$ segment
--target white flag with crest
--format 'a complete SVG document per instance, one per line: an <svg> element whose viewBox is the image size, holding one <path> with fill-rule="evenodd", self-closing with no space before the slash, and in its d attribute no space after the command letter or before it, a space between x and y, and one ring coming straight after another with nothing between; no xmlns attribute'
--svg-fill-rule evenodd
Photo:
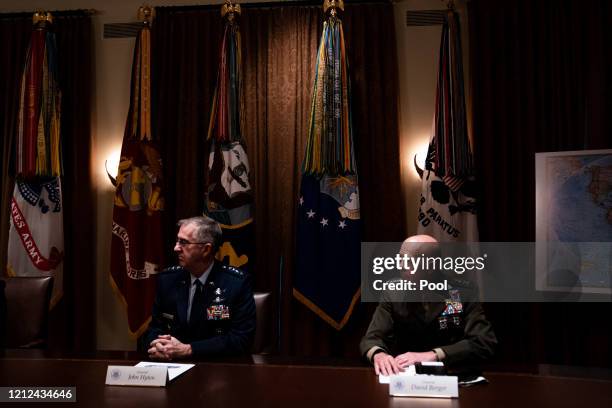
<svg viewBox="0 0 612 408"><path fill-rule="evenodd" d="M62 276L64 252L63 219L63 212L61 194L61 185L59 177L51 177L46 179L38 178L31 182L16 181L13 195L10 205L10 224L8 250L8 276L54 276L53 291L51 303L52 307L61 297L63 285Z"/></svg>

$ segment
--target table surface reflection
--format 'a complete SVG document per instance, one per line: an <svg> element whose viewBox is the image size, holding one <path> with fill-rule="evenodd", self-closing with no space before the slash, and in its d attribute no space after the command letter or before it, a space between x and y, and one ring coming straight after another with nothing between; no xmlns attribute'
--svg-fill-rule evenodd
<svg viewBox="0 0 612 408"><path fill-rule="evenodd" d="M197 362L194 368L174 380L166 388L104 386L107 365L135 365L143 356L132 352L101 352L88 355L61 355L32 351L7 351L0 360L0 386L77 386L77 403L68 406L156 407L179 406L230 407L246 406L289 407L508 407L528 406L549 407L612 407L612 383L607 370L584 370L587 378L572 377L578 371L560 366L537 366L524 372L485 372L489 384L461 388L459 399L400 398L388 396L388 385L379 384L373 370L357 362L323 359L295 359L255 356L227 361Z"/></svg>

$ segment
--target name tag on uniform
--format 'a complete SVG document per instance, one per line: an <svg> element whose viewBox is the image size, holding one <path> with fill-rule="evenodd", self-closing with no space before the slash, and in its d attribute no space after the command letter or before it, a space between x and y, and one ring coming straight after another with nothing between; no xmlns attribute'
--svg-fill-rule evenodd
<svg viewBox="0 0 612 408"><path fill-rule="evenodd" d="M421 375L403 376L399 376L392 376L390 380L389 394L393 396L418 397L449 398L458 398L458 377L454 376Z"/></svg>
<svg viewBox="0 0 612 408"><path fill-rule="evenodd" d="M168 374L168 367L149 367L117 366L110 365L107 369L106 381L106 385L138 386L161 387L165 387Z"/></svg>

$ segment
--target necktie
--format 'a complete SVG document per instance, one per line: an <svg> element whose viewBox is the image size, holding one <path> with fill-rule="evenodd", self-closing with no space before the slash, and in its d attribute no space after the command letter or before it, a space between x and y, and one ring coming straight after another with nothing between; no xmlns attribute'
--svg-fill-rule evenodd
<svg viewBox="0 0 612 408"><path fill-rule="evenodd" d="M195 337L203 319L204 309L204 289L201 282L198 278L194 283L196 287L191 307L191 311L189 325L190 331L193 337Z"/></svg>

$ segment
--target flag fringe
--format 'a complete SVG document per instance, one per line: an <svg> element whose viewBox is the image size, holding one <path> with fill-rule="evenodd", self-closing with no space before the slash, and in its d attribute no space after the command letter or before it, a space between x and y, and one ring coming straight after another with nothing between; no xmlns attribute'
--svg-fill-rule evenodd
<svg viewBox="0 0 612 408"><path fill-rule="evenodd" d="M299 291L293 287L293 296L299 301L316 314L322 319L334 328L339 331L345 326L353 312L355 306L361 295L361 289L357 290L352 299L349 307L347 311L343 317L339 322L331 317Z"/></svg>

